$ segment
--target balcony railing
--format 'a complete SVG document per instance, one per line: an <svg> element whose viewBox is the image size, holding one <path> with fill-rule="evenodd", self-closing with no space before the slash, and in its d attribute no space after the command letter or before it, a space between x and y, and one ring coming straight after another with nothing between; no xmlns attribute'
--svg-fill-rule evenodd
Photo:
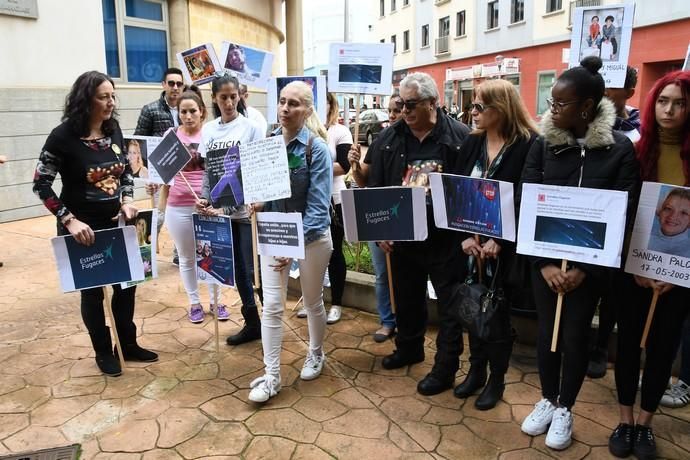
<svg viewBox="0 0 690 460"><path fill-rule="evenodd" d="M569 25L572 26L574 13L575 12L575 8L580 7L584 7L601 6L602 2L601 0L574 0L570 2L569 15Z"/></svg>
<svg viewBox="0 0 690 460"><path fill-rule="evenodd" d="M435 41L435 55L441 55L449 53L449 37L448 35L437 38Z"/></svg>

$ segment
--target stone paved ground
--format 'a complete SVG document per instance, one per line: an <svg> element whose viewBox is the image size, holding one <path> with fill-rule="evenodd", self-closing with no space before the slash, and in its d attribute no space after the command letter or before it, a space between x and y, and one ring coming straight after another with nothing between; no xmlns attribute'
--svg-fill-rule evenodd
<svg viewBox="0 0 690 460"><path fill-rule="evenodd" d="M585 382L575 412L574 444L561 454L545 448L543 435L533 439L520 432L519 423L540 395L533 348L517 347L512 359L504 399L493 411L479 412L473 408L474 397L465 402L453 397L451 391L431 398L416 394L415 384L430 368L434 330L428 333L426 362L408 369L387 372L380 367L381 357L391 351L392 343L375 344L370 335L377 327L376 318L347 308L342 321L328 328L326 343L329 365L319 379L305 383L298 378L305 352L306 324L291 314L285 315L286 331L282 355L283 391L263 407L247 402L249 381L262 373L261 349L259 341L230 349L224 343L216 354L212 321L192 326L185 318L185 296L174 267L169 262L170 242L163 244L160 278L139 288L136 318L143 345L160 353L160 362L144 365L132 364L120 378L102 377L95 365L91 346L77 309L78 294L61 294L48 239L54 228L51 217L0 225L0 260L6 262L0 273L0 454L77 443L81 443L85 459L123 459L270 458L414 459L430 458L472 459L607 458L607 437L618 420L612 371L604 379ZM666 458L690 459L690 407L663 411L654 419L660 452ZM239 308L232 309L231 321L220 325L222 338L237 328L240 319ZM225 294L229 304L237 298L230 289Z"/></svg>

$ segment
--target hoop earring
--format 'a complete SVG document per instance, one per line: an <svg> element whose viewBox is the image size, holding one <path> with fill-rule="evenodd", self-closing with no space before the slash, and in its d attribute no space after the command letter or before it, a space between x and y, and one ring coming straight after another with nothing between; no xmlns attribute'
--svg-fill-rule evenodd
<svg viewBox="0 0 690 460"><path fill-rule="evenodd" d="M588 118L588 113L586 111L582 111L584 112L581 112L581 118L585 120Z"/></svg>

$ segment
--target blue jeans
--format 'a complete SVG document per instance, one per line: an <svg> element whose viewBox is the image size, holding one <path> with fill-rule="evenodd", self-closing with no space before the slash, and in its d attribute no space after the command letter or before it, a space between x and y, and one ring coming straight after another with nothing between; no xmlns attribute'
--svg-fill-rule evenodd
<svg viewBox="0 0 690 460"><path fill-rule="evenodd" d="M392 311L389 288L385 253L373 242L369 242L368 245L370 252L375 273L375 289L377 301L377 309L379 313L381 325L395 329L396 323L395 315Z"/></svg>
<svg viewBox="0 0 690 460"><path fill-rule="evenodd" d="M251 224L242 222L236 220L232 220L232 226L234 253L235 281L238 292L242 301L243 307L250 307L256 308L252 281L253 269L252 237Z"/></svg>

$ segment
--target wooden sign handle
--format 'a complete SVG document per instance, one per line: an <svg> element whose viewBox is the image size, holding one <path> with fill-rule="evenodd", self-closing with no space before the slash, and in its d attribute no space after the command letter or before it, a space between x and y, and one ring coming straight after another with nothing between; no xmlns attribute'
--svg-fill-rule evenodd
<svg viewBox="0 0 690 460"><path fill-rule="evenodd" d="M557 346L560 323L564 294L559 292L558 296L556 308L556 313L554 322L552 339L551 348L551 352L556 352ZM567 265L567 260L563 258L561 265L561 271L566 273Z"/></svg>
<svg viewBox="0 0 690 460"><path fill-rule="evenodd" d="M397 310L395 299L393 281L392 276L391 261L389 252L385 252L387 272L389 292L392 311L395 314Z"/></svg>
<svg viewBox="0 0 690 460"><path fill-rule="evenodd" d="M260 286L260 276L259 269L260 271L257 245L257 236L258 232L257 229L256 212L254 211L251 215L252 242L253 261L254 271L254 285L257 290Z"/></svg>
<svg viewBox="0 0 690 460"><path fill-rule="evenodd" d="M653 297L652 298L649 311L647 317L640 344L640 348L646 348L647 339L655 311L655 310L659 296L659 289L654 289Z"/></svg>
<svg viewBox="0 0 690 460"><path fill-rule="evenodd" d="M354 144L359 144L359 126L360 104L360 94L356 94L355 101L355 117L354 136L353 140ZM356 169L355 161L351 161L351 169Z"/></svg>
<svg viewBox="0 0 690 460"><path fill-rule="evenodd" d="M111 305L111 301L110 297L108 293L107 286L103 286L104 301L104 305L110 322L110 327L112 332L122 371L125 369L125 365L124 356L117 329Z"/></svg>

